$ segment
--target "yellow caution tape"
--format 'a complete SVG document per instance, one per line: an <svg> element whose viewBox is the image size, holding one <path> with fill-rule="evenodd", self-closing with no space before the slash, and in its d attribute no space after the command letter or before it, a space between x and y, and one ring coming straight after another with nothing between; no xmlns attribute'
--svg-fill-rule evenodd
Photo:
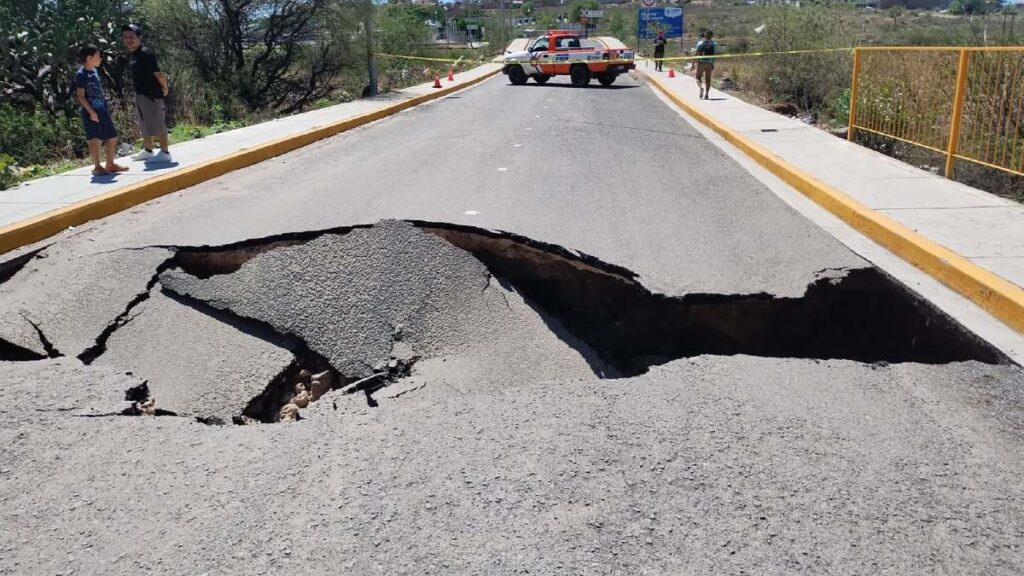
<svg viewBox="0 0 1024 576"><path fill-rule="evenodd" d="M489 62L503 64L516 64L545 65L575 63L591 63L602 62L610 64L620 64L643 60L656 62L687 61L706 59L714 60L773 55L842 52L849 52L854 48L834 48L832 49L816 49L770 52L753 52L729 54L722 54L710 56L683 56L656 58L638 57L634 60L578 60L554 62L550 61L531 61L527 62L517 61L507 61L503 55L494 58ZM460 57L456 59L451 59L382 53L376 55L385 58L454 64L457 65L464 62L483 62L487 60L483 57L479 57L475 60L471 60L464 57Z"/></svg>
<svg viewBox="0 0 1024 576"><path fill-rule="evenodd" d="M614 60L599 60L595 59L585 60L586 59L553 61L554 60L542 61L529 61L505 60L502 58L497 58L491 62L501 64L514 64L535 66L546 66L576 64L602 64L611 65L634 64L635 60L620 59Z"/></svg>
<svg viewBox="0 0 1024 576"><path fill-rule="evenodd" d="M450 59L425 57L406 55L400 55L384 53L377 53L376 55L381 57L408 60L414 60L432 62L439 62L457 64L464 62L469 62L469 60L464 57L460 57L457 59ZM485 61L481 57L478 61Z"/></svg>
<svg viewBox="0 0 1024 576"><path fill-rule="evenodd" d="M637 58L640 59L657 62L676 61L686 61L710 59L726 59L747 57L776 55L799 54L818 53L841 52L852 52L855 48L834 48L832 49L818 49L798 50L771 52L754 52L712 55L702 55L671 57L657 58Z"/></svg>

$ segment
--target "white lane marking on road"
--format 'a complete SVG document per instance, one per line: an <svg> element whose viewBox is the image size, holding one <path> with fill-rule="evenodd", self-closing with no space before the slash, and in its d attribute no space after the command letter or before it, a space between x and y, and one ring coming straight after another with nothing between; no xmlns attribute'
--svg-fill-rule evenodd
<svg viewBox="0 0 1024 576"><path fill-rule="evenodd" d="M479 213L479 212L475 210L468 210L463 213L466 215L471 215L471 216L480 214Z"/></svg>
<svg viewBox="0 0 1024 576"><path fill-rule="evenodd" d="M540 115L536 115L535 118L541 118L541 117Z"/></svg>
<svg viewBox="0 0 1024 576"><path fill-rule="evenodd" d="M526 131L530 131L533 129L531 128L525 128Z"/></svg>
<svg viewBox="0 0 1024 576"><path fill-rule="evenodd" d="M522 144L514 144L513 147L516 148L521 148L522 146Z"/></svg>
<svg viewBox="0 0 1024 576"><path fill-rule="evenodd" d="M504 167L499 167L498 170L500 172L504 172L508 170L508 168Z"/></svg>

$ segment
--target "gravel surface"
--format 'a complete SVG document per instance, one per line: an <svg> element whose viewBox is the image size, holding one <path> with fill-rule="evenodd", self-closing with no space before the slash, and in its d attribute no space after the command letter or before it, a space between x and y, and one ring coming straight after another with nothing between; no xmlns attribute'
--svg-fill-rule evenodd
<svg viewBox="0 0 1024 576"><path fill-rule="evenodd" d="M1024 381L1016 370L975 364L873 367L852 363L733 357L700 357L656 368L642 377L617 381L523 379L485 384L431 364L416 379L423 386L369 408L361 397L329 394L298 423L215 427L176 417L79 417L42 406L75 407L100 413L118 407L112 388L106 403L94 389L120 378L127 387L134 379L110 374L104 367L75 368L63 360L3 366L9 384L0 391L5 423L0 430L0 568L6 573L282 573L738 573L742 572L1015 574L1024 569L1019 543L1024 535L1019 396L1009 419L992 414L1006 398L992 383L1019 390ZM39 386L43 377L59 376L60 386Z"/></svg>

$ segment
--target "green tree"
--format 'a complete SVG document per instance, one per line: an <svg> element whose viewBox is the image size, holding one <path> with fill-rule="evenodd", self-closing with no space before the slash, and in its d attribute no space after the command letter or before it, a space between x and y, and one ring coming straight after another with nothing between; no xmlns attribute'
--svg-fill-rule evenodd
<svg viewBox="0 0 1024 576"><path fill-rule="evenodd" d="M899 19L905 14L905 10L904 6L900 5L893 5L887 10L887 14L893 21L893 26L894 30L898 28L899 24Z"/></svg>
<svg viewBox="0 0 1024 576"><path fill-rule="evenodd" d="M635 34L637 28L636 15L636 11L632 9L614 9L606 11L605 25L610 35L619 39L623 40L630 36Z"/></svg>
<svg viewBox="0 0 1024 576"><path fill-rule="evenodd" d="M19 2L0 2L0 102L32 109L40 107L51 113L58 112L71 114L78 109L72 88L74 74L77 68L77 47L87 43L95 44L103 51L105 58L101 71L108 89L115 95L121 95L125 87L124 60L120 47L120 23L128 17L127 5L117 0L68 0L61 2Z"/></svg>
<svg viewBox="0 0 1024 576"><path fill-rule="evenodd" d="M599 4L597 0L573 0L569 10L570 22L579 22L584 10L596 10L599 8Z"/></svg>
<svg viewBox="0 0 1024 576"><path fill-rule="evenodd" d="M557 21L555 15L549 12L542 12L537 17L537 25L538 29L552 29L557 28Z"/></svg>
<svg viewBox="0 0 1024 576"><path fill-rule="evenodd" d="M836 94L849 87L850 53L843 51L813 54L785 54L766 56L757 60L751 71L752 84L770 99L792 102L804 110L817 111L835 99ZM766 27L761 38L763 50L767 52L781 52L810 49L846 48L852 44L852 33L845 27L842 13L827 6L809 6L797 8L779 6L766 10Z"/></svg>
<svg viewBox="0 0 1024 576"><path fill-rule="evenodd" d="M953 0L949 7L949 11L954 14L970 15L983 14L986 10L986 4L985 0Z"/></svg>
<svg viewBox="0 0 1024 576"><path fill-rule="evenodd" d="M354 29L342 26L346 11L339 12L336 2L324 0L147 0L145 8L154 32L180 53L200 82L219 97L236 98L246 111L273 110L288 114L335 91L338 74L346 64L348 49Z"/></svg>
<svg viewBox="0 0 1024 576"><path fill-rule="evenodd" d="M387 4L377 8L376 22L377 26L377 44L380 50L387 53L400 54L416 54L423 45L429 41L430 33L416 7L408 4ZM464 29L465 21L462 17L456 21L459 29Z"/></svg>
<svg viewBox="0 0 1024 576"><path fill-rule="evenodd" d="M532 2L524 2L521 6L521 11L523 15L528 17L532 15L534 11L534 6Z"/></svg>

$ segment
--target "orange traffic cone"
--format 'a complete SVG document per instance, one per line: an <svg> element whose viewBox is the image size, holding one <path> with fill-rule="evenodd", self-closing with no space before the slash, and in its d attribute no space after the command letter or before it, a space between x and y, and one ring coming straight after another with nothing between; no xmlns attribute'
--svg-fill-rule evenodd
<svg viewBox="0 0 1024 576"><path fill-rule="evenodd" d="M440 82L440 78L439 76L435 76L433 88L442 88L442 86Z"/></svg>
<svg viewBox="0 0 1024 576"><path fill-rule="evenodd" d="M674 66L671 66L668 75L669 78L675 78L676 76L674 68Z"/></svg>
<svg viewBox="0 0 1024 576"><path fill-rule="evenodd" d="M454 81L454 76L453 69L451 68L449 68L447 80L450 81Z"/></svg>

